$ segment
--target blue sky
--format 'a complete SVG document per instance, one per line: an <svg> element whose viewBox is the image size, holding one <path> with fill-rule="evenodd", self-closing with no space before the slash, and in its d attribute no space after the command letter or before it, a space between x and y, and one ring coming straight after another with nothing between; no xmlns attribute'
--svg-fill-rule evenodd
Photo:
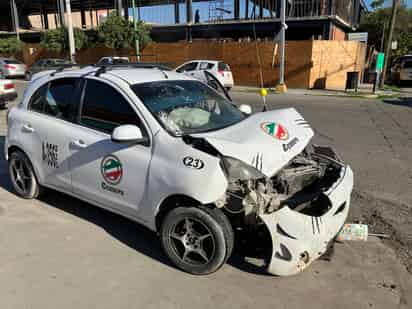
<svg viewBox="0 0 412 309"><path fill-rule="evenodd" d="M140 17L146 22L166 24L174 24L174 5L172 4L170 5L154 6L144 7L140 8ZM210 6L214 4L211 2L193 2L193 15L196 10L199 9L200 15L200 20L204 21L209 19L209 12ZM186 18L186 8L185 4L180 4L180 21L184 22ZM233 10L233 0L224 0L225 6L228 10ZM245 1L241 0L240 11L241 17L244 16L245 6ZM228 14L224 12L223 17L226 18L233 18L233 13ZM253 5L251 3L249 6L249 15L251 14L253 9ZM412 7L412 0L407 0L408 7ZM269 17L269 12L265 10L264 15ZM372 2L372 0L366 0L367 5ZM392 0L387 0L387 3L389 6Z"/></svg>

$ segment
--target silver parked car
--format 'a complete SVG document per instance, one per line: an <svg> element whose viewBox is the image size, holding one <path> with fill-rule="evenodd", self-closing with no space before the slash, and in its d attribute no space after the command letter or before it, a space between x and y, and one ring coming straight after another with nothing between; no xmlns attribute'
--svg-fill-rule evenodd
<svg viewBox="0 0 412 309"><path fill-rule="evenodd" d="M2 76L6 77L24 77L26 73L27 68L25 64L18 60L10 58L0 58L0 69Z"/></svg>

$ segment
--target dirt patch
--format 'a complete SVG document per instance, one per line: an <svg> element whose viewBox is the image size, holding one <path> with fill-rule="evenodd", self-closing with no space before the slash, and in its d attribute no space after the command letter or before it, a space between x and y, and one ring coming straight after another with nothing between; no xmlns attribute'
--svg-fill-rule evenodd
<svg viewBox="0 0 412 309"><path fill-rule="evenodd" d="M354 207L349 215L348 221L355 222L360 222L368 225L369 231L373 233L389 234L390 238L384 240L384 243L394 248L398 256L410 274L412 274L412 209L406 205L393 203L393 202L375 198L365 193L354 190L352 197Z"/></svg>

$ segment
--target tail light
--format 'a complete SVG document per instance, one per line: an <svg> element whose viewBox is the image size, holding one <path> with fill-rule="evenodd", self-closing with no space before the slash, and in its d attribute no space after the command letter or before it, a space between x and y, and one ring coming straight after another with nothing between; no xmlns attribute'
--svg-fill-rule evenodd
<svg viewBox="0 0 412 309"><path fill-rule="evenodd" d="M218 70L218 72L223 78L224 76L224 71L222 70Z"/></svg>
<svg viewBox="0 0 412 309"><path fill-rule="evenodd" d="M7 69L16 69L16 67L12 65L8 64L6 64L3 66Z"/></svg>
<svg viewBox="0 0 412 309"><path fill-rule="evenodd" d="M13 83L8 83L10 84L5 84L4 87L5 90L8 90L16 88L15 87Z"/></svg>

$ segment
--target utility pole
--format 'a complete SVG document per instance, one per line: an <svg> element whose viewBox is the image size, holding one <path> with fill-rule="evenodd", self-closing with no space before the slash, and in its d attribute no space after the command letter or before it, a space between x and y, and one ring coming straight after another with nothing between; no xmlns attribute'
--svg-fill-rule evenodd
<svg viewBox="0 0 412 309"><path fill-rule="evenodd" d="M279 79L279 83L276 87L277 92L281 92L282 93L287 92L287 88L286 86L284 77L285 73L285 38L287 26L286 23L286 0L281 0L281 21L280 42L280 58Z"/></svg>
<svg viewBox="0 0 412 309"><path fill-rule="evenodd" d="M73 27L71 11L71 7L70 0L66 0L67 21L68 34L69 44L70 61L73 63L75 63L75 42L74 38Z"/></svg>
<svg viewBox="0 0 412 309"><path fill-rule="evenodd" d="M135 35L137 32L137 18L135 0L132 0L133 19L133 20ZM139 39L140 38L136 37L135 42L135 54L136 52L137 61L140 62L140 54Z"/></svg>
<svg viewBox="0 0 412 309"><path fill-rule="evenodd" d="M389 26L389 30L386 42L385 55L385 60L382 75L380 82L380 88L383 88L385 83L386 73L388 66L390 58L391 49L393 34L396 22L396 18L397 10L399 4L399 0L393 0L392 11L391 18Z"/></svg>

